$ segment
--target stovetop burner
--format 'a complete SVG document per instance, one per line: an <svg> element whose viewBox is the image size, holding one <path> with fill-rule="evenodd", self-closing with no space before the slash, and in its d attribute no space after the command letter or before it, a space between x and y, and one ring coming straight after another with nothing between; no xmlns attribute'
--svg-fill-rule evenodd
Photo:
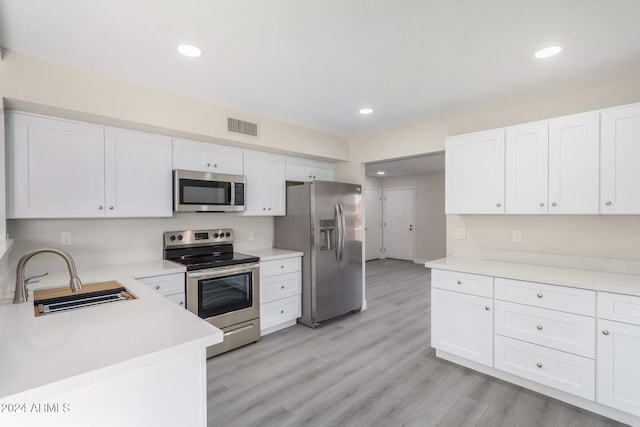
<svg viewBox="0 0 640 427"><path fill-rule="evenodd" d="M214 229L210 230L192 230L168 232L164 233L164 259L179 263L186 266L188 271L248 263L259 262L259 257L233 252L233 231L229 229Z"/></svg>

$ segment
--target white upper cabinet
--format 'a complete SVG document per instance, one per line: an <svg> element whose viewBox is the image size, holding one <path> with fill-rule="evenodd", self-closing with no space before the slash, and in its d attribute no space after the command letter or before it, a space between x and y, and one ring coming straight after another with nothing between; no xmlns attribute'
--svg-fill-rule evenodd
<svg viewBox="0 0 640 427"><path fill-rule="evenodd" d="M601 183L600 212L604 214L640 214L640 192L639 188L640 180L640 104L605 110L601 114Z"/></svg>
<svg viewBox="0 0 640 427"><path fill-rule="evenodd" d="M173 169L179 169L215 173L239 175L243 175L243 154L242 149L231 147L218 145L207 143L173 138Z"/></svg>
<svg viewBox="0 0 640 427"><path fill-rule="evenodd" d="M7 165L7 178L8 184L7 201L9 218L74 218L156 216L171 216L171 140L167 137L115 129L110 129L83 123L13 112L8 116Z"/></svg>
<svg viewBox="0 0 640 427"><path fill-rule="evenodd" d="M246 209L243 215L254 216L268 216L285 215L286 206L285 202L286 192L285 165L285 160L284 156L248 150L244 150L244 174L246 177Z"/></svg>
<svg viewBox="0 0 640 427"><path fill-rule="evenodd" d="M599 214L599 159L600 155L599 112L588 112L549 120L549 212L555 214Z"/></svg>
<svg viewBox="0 0 640 427"><path fill-rule="evenodd" d="M295 181L308 182L317 180L324 181L335 181L335 165L331 163L316 161L293 157L286 157L286 180L291 181Z"/></svg>
<svg viewBox="0 0 640 427"><path fill-rule="evenodd" d="M106 128L105 133L105 181L106 197L105 201L106 215L114 217L165 217L172 216L172 190L171 167L172 158L171 141L169 137L119 129Z"/></svg>
<svg viewBox="0 0 640 427"><path fill-rule="evenodd" d="M505 213L510 214L548 214L548 121L540 121L506 128L505 155Z"/></svg>
<svg viewBox="0 0 640 427"><path fill-rule="evenodd" d="M505 157L505 129L487 131L447 138L445 155L446 169L446 214L497 214L504 213Z"/></svg>

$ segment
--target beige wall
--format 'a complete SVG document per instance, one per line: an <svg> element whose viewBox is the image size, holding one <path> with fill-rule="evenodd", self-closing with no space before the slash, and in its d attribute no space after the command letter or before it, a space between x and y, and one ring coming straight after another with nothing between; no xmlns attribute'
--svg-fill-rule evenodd
<svg viewBox="0 0 640 427"><path fill-rule="evenodd" d="M560 116L640 101L640 74L630 74L554 90L541 91L536 95L504 101L454 114L450 114L400 128L354 138L351 143L351 164L354 169L362 163L443 151L445 138L449 136ZM640 260L640 216L520 216L506 215L468 216L448 215L447 220L447 252L451 255L457 248L488 249L596 257L629 260ZM467 240L453 240L453 227L465 226L467 234ZM519 245L511 243L513 229L521 230L523 242Z"/></svg>
<svg viewBox="0 0 640 427"><path fill-rule="evenodd" d="M104 124L206 141L223 143L261 150L304 155L309 157L341 161L349 160L349 141L345 138L287 123L255 116L195 99L179 96L63 65L7 51L0 65L0 93L4 98L6 106L27 111ZM259 123L260 139L227 133L226 120L228 116Z"/></svg>

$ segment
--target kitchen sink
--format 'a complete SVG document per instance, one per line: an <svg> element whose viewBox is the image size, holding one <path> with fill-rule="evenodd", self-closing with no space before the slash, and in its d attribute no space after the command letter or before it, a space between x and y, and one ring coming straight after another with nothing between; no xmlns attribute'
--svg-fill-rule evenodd
<svg viewBox="0 0 640 427"><path fill-rule="evenodd" d="M100 305L109 303L122 302L137 298L118 282L114 281L109 281L84 285L82 291L75 293L71 292L69 286L34 291L34 311L36 317Z"/></svg>

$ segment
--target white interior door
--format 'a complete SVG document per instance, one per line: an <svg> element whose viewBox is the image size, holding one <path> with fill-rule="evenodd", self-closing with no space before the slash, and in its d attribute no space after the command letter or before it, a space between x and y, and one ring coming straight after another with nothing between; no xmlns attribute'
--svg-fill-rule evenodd
<svg viewBox="0 0 640 427"><path fill-rule="evenodd" d="M386 258L390 258L413 261L414 257L414 188L402 188L398 189L384 189L384 254Z"/></svg>
<svg viewBox="0 0 640 427"><path fill-rule="evenodd" d="M365 261L382 258L382 190L378 188L367 188L365 191Z"/></svg>

